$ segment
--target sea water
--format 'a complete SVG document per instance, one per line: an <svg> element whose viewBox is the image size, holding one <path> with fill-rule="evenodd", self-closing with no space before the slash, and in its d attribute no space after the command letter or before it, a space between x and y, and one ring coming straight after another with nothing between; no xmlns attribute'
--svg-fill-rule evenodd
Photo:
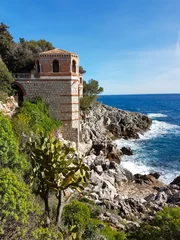
<svg viewBox="0 0 180 240"><path fill-rule="evenodd" d="M161 174L160 180L164 181L165 183L169 183L180 174L180 94L151 94L149 95L106 95L100 96L98 100L103 103L120 109L146 114L150 118L152 119L152 125L149 131L145 132L143 135L139 134L140 138L136 140L132 139L131 140L119 139L115 141L119 147L127 146L132 148L134 154L131 156L123 156L121 165L130 170L133 174L138 173L145 174L156 171Z"/></svg>

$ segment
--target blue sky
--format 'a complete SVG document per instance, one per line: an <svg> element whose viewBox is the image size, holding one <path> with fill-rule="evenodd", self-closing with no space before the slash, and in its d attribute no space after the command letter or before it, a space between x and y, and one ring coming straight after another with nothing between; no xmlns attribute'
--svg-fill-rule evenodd
<svg viewBox="0 0 180 240"><path fill-rule="evenodd" d="M36 39L45 39L51 42L55 47L75 52L80 56L81 64L88 72L84 75L84 80L94 79L98 80L100 85L104 87L104 94L169 93L180 93L180 0L94 0L88 1L84 0L35 0L1 0L0 7L0 21L11 27L9 31L17 42L19 37L23 37L27 40Z"/></svg>

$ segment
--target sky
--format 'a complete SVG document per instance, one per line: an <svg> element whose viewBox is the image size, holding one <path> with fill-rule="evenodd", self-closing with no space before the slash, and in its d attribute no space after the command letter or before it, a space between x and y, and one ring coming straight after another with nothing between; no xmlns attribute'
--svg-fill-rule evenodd
<svg viewBox="0 0 180 240"><path fill-rule="evenodd" d="M14 41L18 41L20 37L30 40L44 39L51 42L54 47L78 53L80 59L80 63L87 72L84 76L85 81L92 79L98 80L99 84L104 88L104 94L138 94L161 93L180 93L180 0L89 0L43 0L0 0L0 22L3 22L10 27L9 30L13 37Z"/></svg>

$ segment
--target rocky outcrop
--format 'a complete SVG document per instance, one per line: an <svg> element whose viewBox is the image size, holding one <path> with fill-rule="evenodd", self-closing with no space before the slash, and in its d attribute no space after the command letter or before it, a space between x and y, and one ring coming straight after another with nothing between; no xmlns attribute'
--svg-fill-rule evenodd
<svg viewBox="0 0 180 240"><path fill-rule="evenodd" d="M18 103L15 100L13 96L7 98L5 103L4 104L1 100L0 103L0 112L1 112L5 115L12 117L15 114L18 107Z"/></svg>
<svg viewBox="0 0 180 240"><path fill-rule="evenodd" d="M128 231L137 228L141 222L152 218L158 210L161 210L165 206L180 206L180 186L174 184L166 185L159 181L158 182L159 173L151 173L147 175L142 175L138 174L134 176L128 170L123 168L119 164L104 158L103 152L100 152L99 156L92 154L86 157L85 158L85 163L90 167L90 183L83 193L87 198L94 200L97 205L101 206L102 210L99 218L107 222L118 229ZM137 183L137 179L141 180L143 181Z"/></svg>
<svg viewBox="0 0 180 240"><path fill-rule="evenodd" d="M139 133L143 133L144 131L148 130L152 122L148 117L142 114L138 113L134 113L107 106L100 103L95 104L87 113L82 113L81 126L82 126L81 133L82 133L80 147L79 145L80 151L86 153L92 149L94 149L94 153L99 156L100 151L103 151L104 155L111 160L114 160L119 163L121 158L122 152L117 148L116 144L111 141L116 138L120 138L122 137L127 139L130 138L139 138Z"/></svg>

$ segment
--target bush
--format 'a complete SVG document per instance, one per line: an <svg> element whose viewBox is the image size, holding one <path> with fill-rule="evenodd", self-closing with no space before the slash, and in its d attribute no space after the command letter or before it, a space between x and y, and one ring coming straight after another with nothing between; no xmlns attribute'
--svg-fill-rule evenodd
<svg viewBox="0 0 180 240"><path fill-rule="evenodd" d="M6 93L8 97L9 96L12 95L13 91L11 87L11 85L14 80L11 74L8 70L5 64L0 57L0 93L3 94L1 93Z"/></svg>
<svg viewBox="0 0 180 240"><path fill-rule="evenodd" d="M65 225L67 225L70 230L73 226L76 226L78 230L77 232L79 232L81 236L81 234L86 226L90 219L90 211L86 204L80 202L76 200L73 201L73 202L69 204L64 207L63 212L62 218Z"/></svg>
<svg viewBox="0 0 180 240"><path fill-rule="evenodd" d="M166 240L179 240L180 238L180 207L170 208L171 207L166 207L161 211L157 212L151 224L145 224L140 227L135 233L130 234L129 238L128 239L140 240L149 239L155 240L159 239Z"/></svg>
<svg viewBox="0 0 180 240"><path fill-rule="evenodd" d="M38 212L38 207L34 203L33 197L30 191L23 181L9 169L5 168L4 169L0 168L0 194L1 192L0 201L1 210L0 213L0 237L6 237L6 239L19 239L18 237L24 235L28 227L29 215Z"/></svg>
<svg viewBox="0 0 180 240"><path fill-rule="evenodd" d="M43 228L42 226L38 228L32 232L32 234L35 240L63 240L63 234L62 236L61 232L57 231L54 226Z"/></svg>
<svg viewBox="0 0 180 240"><path fill-rule="evenodd" d="M38 135L40 132L49 133L51 132L60 126L60 121L52 119L50 116L48 106L42 101L43 100L39 98L33 101L24 101L19 113L14 117L13 122L13 127L15 132L20 139L22 135L30 136L31 133Z"/></svg>
<svg viewBox="0 0 180 240"><path fill-rule="evenodd" d="M93 96L95 95L91 96L85 95L81 98L80 99L80 106L81 110L85 111L96 102L97 96Z"/></svg>
<svg viewBox="0 0 180 240"><path fill-rule="evenodd" d="M9 119L0 113L0 159L1 159L0 163L0 167L4 168L7 167L8 167L14 171L25 170L28 168L28 164L26 160L23 156L19 154L18 147L18 142L13 132L11 123Z"/></svg>
<svg viewBox="0 0 180 240"><path fill-rule="evenodd" d="M84 240L89 240L93 239L94 240L99 239L99 236L103 236L104 237L108 240L123 240L125 239L125 235L124 232L119 232L121 231L114 230L109 226L103 222L99 220L95 219L91 219L89 223L87 225L84 232L83 237Z"/></svg>

